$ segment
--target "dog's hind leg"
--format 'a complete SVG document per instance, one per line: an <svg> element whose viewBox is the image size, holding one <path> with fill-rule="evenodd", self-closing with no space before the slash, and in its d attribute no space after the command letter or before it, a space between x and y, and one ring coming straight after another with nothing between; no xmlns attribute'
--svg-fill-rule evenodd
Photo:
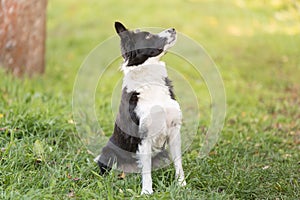
<svg viewBox="0 0 300 200"><path fill-rule="evenodd" d="M113 165L117 158L115 153L111 146L113 146L110 141L109 141L105 147L102 150L101 154L94 159L95 163L96 161L98 165L100 169L99 175L104 175L106 174L111 170Z"/></svg>

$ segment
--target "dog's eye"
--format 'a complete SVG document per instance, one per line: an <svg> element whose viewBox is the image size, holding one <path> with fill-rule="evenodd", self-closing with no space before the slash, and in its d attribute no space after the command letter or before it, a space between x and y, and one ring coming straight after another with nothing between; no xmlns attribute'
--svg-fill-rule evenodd
<svg viewBox="0 0 300 200"><path fill-rule="evenodd" d="M151 38L152 36L153 35L150 34L146 35L145 39L147 39L147 40Z"/></svg>

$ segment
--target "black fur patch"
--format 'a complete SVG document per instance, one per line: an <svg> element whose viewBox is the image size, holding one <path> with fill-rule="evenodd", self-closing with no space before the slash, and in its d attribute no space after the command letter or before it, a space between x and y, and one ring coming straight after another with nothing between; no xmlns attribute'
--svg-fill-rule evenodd
<svg viewBox="0 0 300 200"><path fill-rule="evenodd" d="M114 132L106 146L102 150L101 155L98 161L98 164L100 168L100 174L111 168L114 162L116 162L118 167L122 167L121 165L128 163L135 163L136 159L132 156L137 152L138 146L141 142L142 138L139 134L139 119L135 112L135 109L137 105L139 93L133 92L127 93L127 88L125 87L122 92L122 96L118 114L114 128Z"/></svg>
<svg viewBox="0 0 300 200"><path fill-rule="evenodd" d="M125 60L129 61L128 62L127 66L129 67L131 66L135 66L143 64L149 57L153 57L157 56L163 52L163 50L161 49L150 48L146 48L144 49L140 49L128 52L125 53Z"/></svg>
<svg viewBox="0 0 300 200"><path fill-rule="evenodd" d="M123 149L127 151L134 152L136 152L138 144L141 142L141 138L139 134L139 118L136 114L135 109L137 105L138 101L138 95L140 94L134 91L127 93L127 88L125 87L122 92L122 96L121 101L119 108L119 112L116 120L114 133L111 138L112 142L113 142Z"/></svg>
<svg viewBox="0 0 300 200"><path fill-rule="evenodd" d="M125 60L125 62L128 62L127 66L134 66L139 65L144 63L148 58L153 57L160 55L163 51L164 47L166 43L166 38L162 38L155 34L153 34L149 32L144 31L140 32L135 32L127 30L121 23L117 22L115 24L116 33L117 32L121 39L121 51L122 55Z"/></svg>
<svg viewBox="0 0 300 200"><path fill-rule="evenodd" d="M169 89L169 91L171 99L176 100L174 91L173 87L172 82L167 76L165 79L165 84Z"/></svg>

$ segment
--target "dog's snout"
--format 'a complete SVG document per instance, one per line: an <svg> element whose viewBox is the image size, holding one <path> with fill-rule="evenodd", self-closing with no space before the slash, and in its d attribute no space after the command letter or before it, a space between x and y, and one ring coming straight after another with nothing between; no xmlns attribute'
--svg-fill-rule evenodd
<svg viewBox="0 0 300 200"><path fill-rule="evenodd" d="M172 33L176 33L176 32L175 28L171 28L167 30L169 31L167 32Z"/></svg>

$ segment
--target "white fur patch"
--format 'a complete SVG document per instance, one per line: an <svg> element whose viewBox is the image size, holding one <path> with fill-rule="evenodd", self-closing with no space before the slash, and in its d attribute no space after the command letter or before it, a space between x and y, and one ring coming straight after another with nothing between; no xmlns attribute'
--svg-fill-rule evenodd
<svg viewBox="0 0 300 200"><path fill-rule="evenodd" d="M152 148L152 152L159 152L166 142L169 133L168 128L170 128L175 121L177 124L181 124L181 112L179 104L175 100L171 99L169 89L165 82L165 78L167 78L167 72L164 61L163 63L156 58L150 58L142 65L131 67L127 67L123 66L124 75L122 88L127 88L127 93L134 91L138 92L139 99L135 111L140 120L140 126L144 126L146 129L150 129L147 134L148 139L150 139Z"/></svg>

